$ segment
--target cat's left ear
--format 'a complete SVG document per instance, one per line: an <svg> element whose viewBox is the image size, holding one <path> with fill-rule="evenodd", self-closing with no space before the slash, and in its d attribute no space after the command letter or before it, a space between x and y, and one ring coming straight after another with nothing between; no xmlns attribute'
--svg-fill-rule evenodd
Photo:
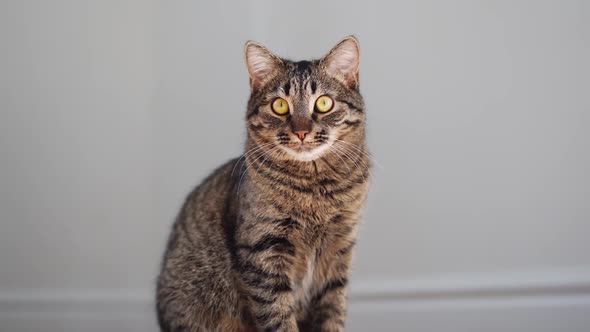
<svg viewBox="0 0 590 332"><path fill-rule="evenodd" d="M360 47L357 39L353 36L348 36L341 41L325 56L321 60L324 69L329 75L338 79L348 86L352 88L358 87L359 79Z"/></svg>

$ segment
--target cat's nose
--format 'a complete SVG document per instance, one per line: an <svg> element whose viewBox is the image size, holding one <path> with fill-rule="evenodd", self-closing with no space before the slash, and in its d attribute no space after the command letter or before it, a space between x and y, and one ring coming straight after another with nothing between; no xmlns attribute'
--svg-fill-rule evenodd
<svg viewBox="0 0 590 332"><path fill-rule="evenodd" d="M294 131L294 133L298 136L301 141L302 141L306 138L305 137L309 132L305 130L297 130L299 131Z"/></svg>

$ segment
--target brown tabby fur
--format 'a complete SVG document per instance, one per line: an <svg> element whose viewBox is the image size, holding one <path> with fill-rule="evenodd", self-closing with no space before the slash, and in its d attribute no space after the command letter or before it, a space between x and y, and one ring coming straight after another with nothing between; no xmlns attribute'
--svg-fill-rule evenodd
<svg viewBox="0 0 590 332"><path fill-rule="evenodd" d="M341 51L346 47L350 50L359 49L355 37L347 37L321 60L294 62L278 58L257 43L247 43L247 50L252 52L254 59L246 58L249 65L260 59L264 60L264 76L251 69L251 96L248 104L246 154L218 168L189 195L172 229L157 285L157 309L161 331L343 331L345 322L347 278L361 209L367 193L369 170L369 160L365 144L365 117L363 101L358 89L358 68L344 68L343 73L333 70L350 64L346 61L332 62L351 54ZM301 161L281 147L295 147L302 143L293 132L297 126L306 126L310 131L306 139L309 146L321 146L333 139L338 139L320 156L308 161ZM313 111L314 100L321 95L329 95L334 101L333 109L324 115ZM291 107L289 115L281 116L272 112L270 105L276 96L288 100Z"/></svg>

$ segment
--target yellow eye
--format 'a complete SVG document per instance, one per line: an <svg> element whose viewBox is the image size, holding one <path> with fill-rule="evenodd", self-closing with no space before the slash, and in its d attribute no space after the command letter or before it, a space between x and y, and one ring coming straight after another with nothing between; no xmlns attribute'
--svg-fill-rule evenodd
<svg viewBox="0 0 590 332"><path fill-rule="evenodd" d="M289 106L286 100L285 100L281 98L277 98L273 101L272 105L272 109L276 114L283 115L287 114L289 111Z"/></svg>
<svg viewBox="0 0 590 332"><path fill-rule="evenodd" d="M331 110L333 106L334 102L333 101L329 96L324 95L319 97L316 101L315 106L316 110L321 113L325 113Z"/></svg>

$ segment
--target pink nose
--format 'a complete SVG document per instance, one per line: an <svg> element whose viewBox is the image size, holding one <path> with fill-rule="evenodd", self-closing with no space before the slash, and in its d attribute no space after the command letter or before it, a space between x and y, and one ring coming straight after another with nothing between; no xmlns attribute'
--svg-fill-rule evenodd
<svg viewBox="0 0 590 332"><path fill-rule="evenodd" d="M294 132L299 138L299 139L303 141L305 137L309 132L304 130L297 130L299 131L294 131Z"/></svg>

